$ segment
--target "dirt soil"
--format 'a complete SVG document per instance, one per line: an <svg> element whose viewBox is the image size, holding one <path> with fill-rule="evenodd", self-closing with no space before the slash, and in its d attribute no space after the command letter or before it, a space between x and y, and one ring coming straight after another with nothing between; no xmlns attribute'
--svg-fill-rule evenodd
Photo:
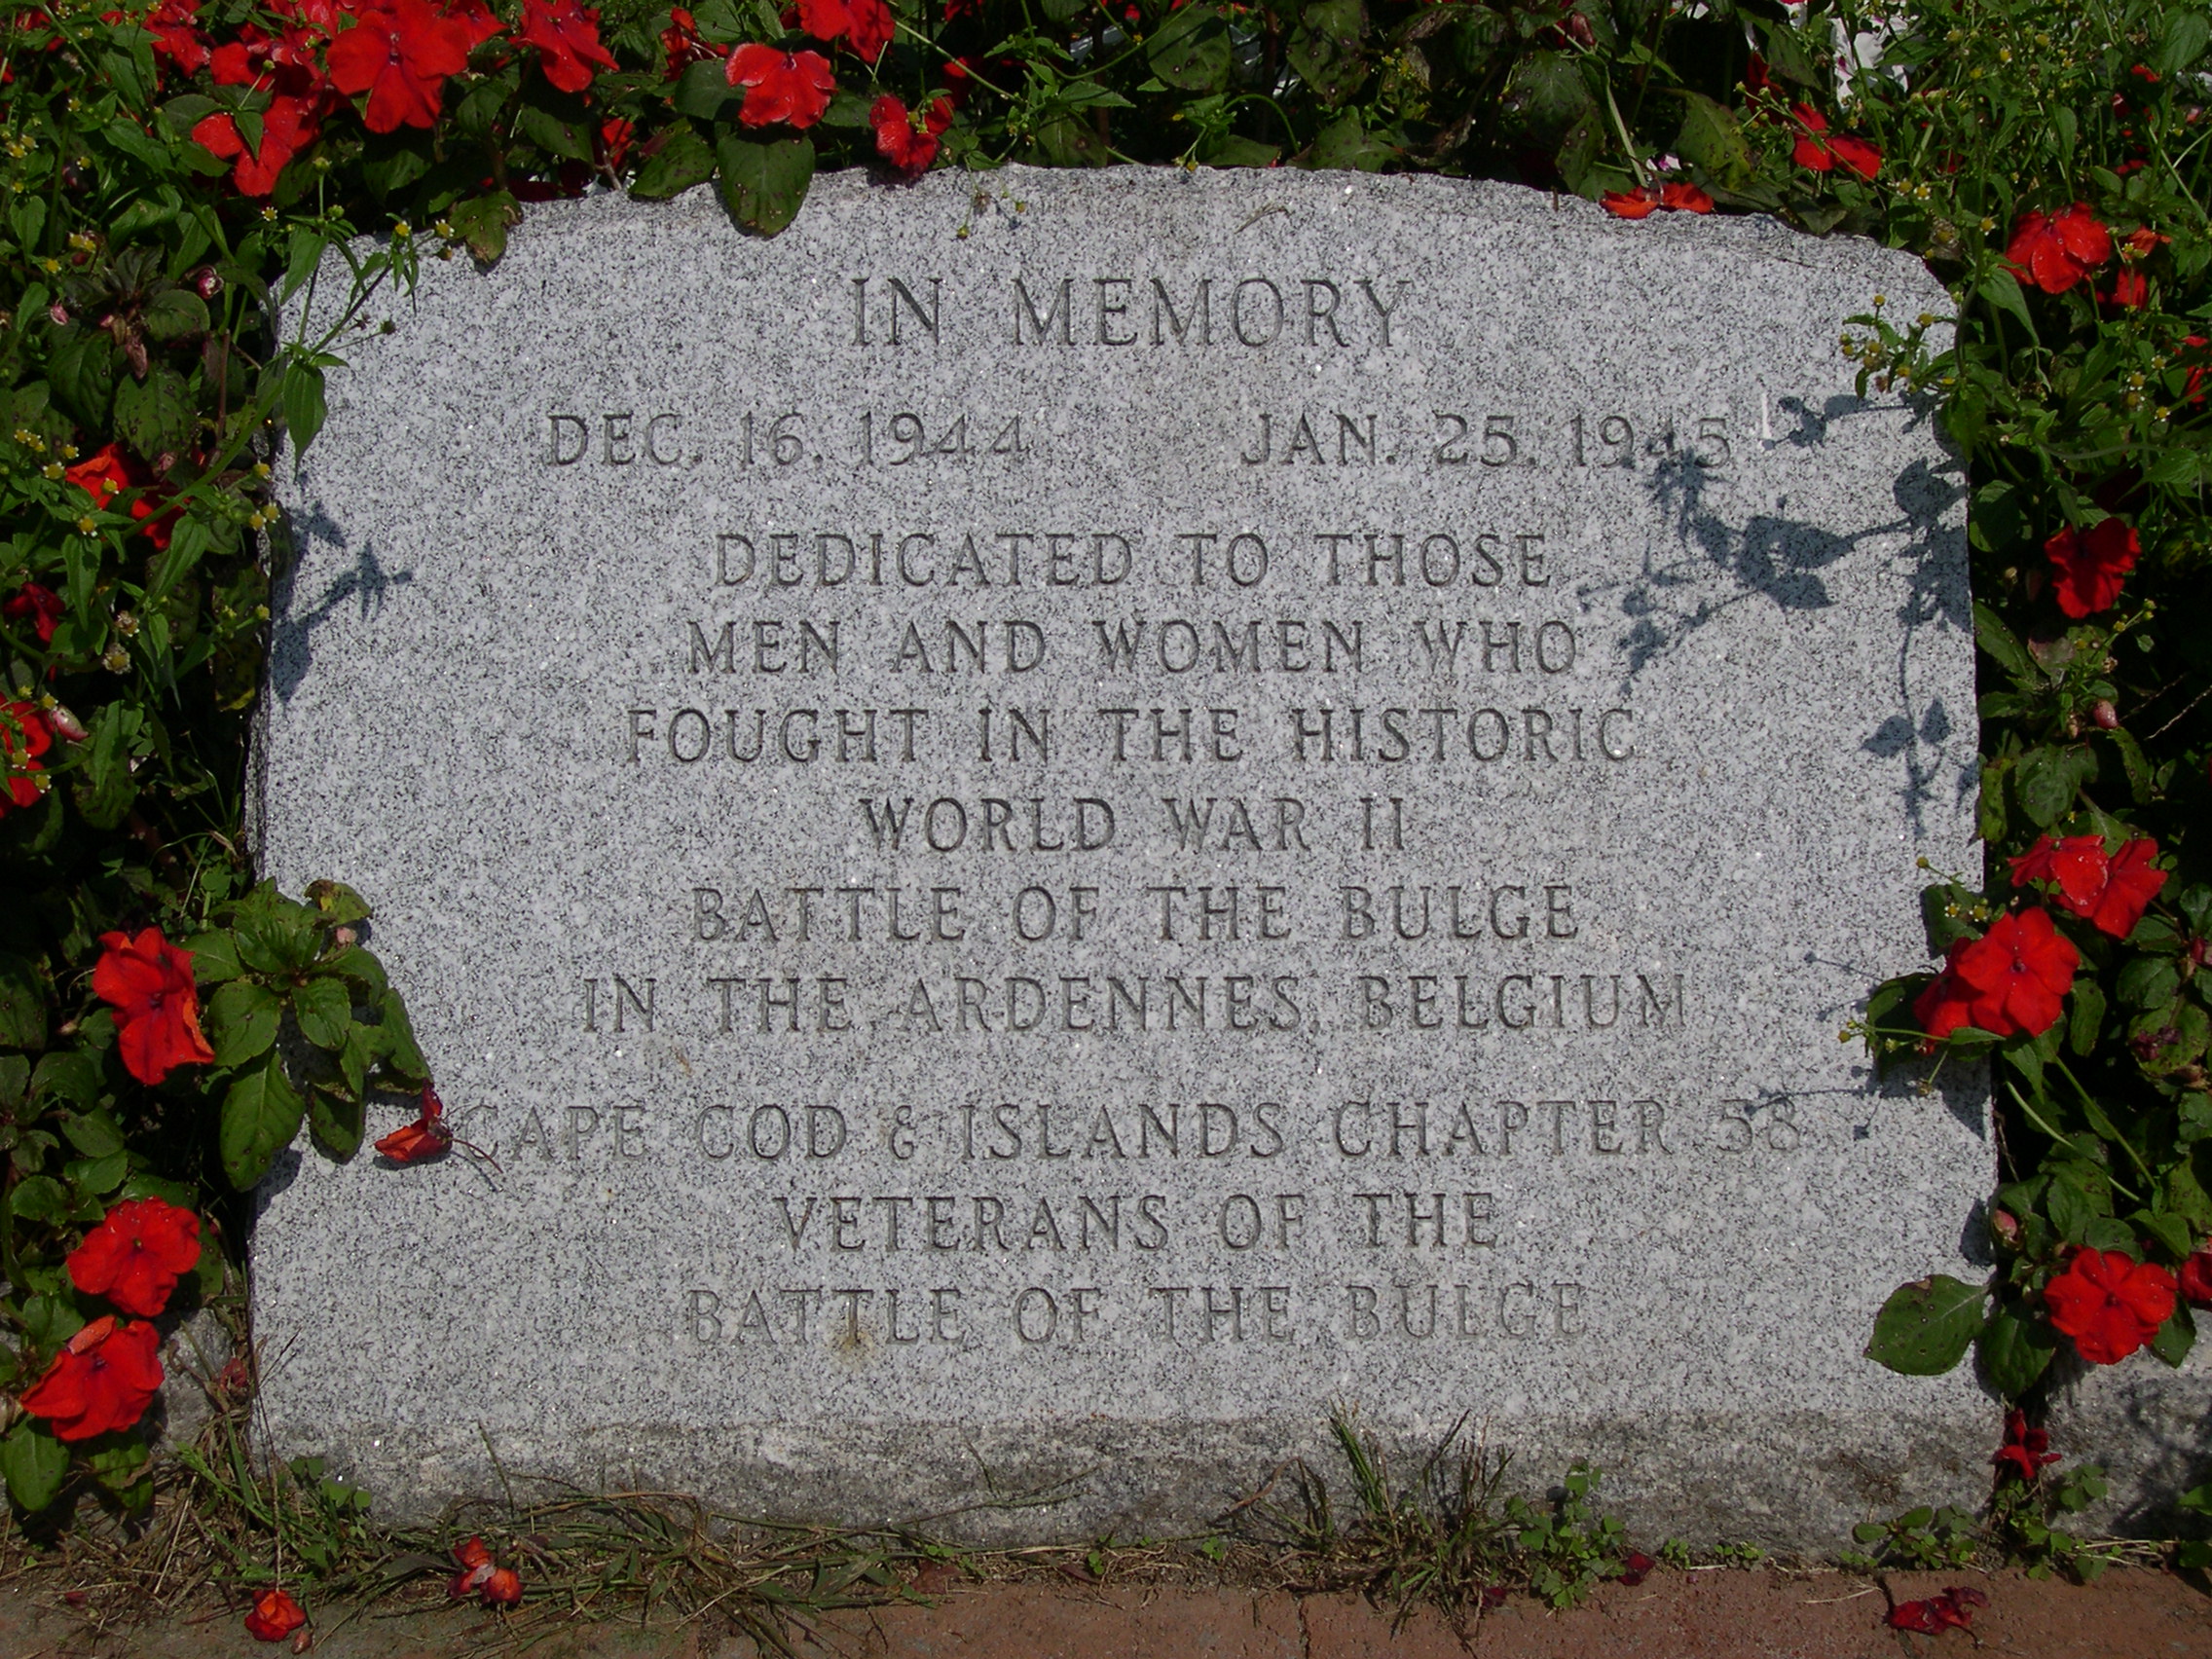
<svg viewBox="0 0 2212 1659"><path fill-rule="evenodd" d="M1520 1597L1485 1615L1463 1644L1440 1617L1419 1612L1394 1633L1389 1612L1353 1598L1209 1588L1026 1583L926 1588L929 1602L837 1614L791 1634L798 1659L1324 1659L1382 1654L1404 1659L1913 1659L1974 1654L2031 1659L2212 1659L2212 1596L2168 1572L2118 1568L2087 1587L2003 1573L1854 1575L1714 1569L1656 1573L1640 1586L1603 1585L1582 1608L1557 1615ZM539 1659L769 1659L713 1612L684 1626L569 1621L542 1606L506 1618L464 1607L369 1609L357 1614L318 1608L312 1651L335 1659L458 1659L461 1655L528 1654ZM292 1652L291 1643L258 1644L241 1630L242 1608L103 1632L31 1579L0 1591L0 1655L7 1659L203 1659ZM1885 1623L1889 1605L1964 1582L1989 1596L1968 1629L1934 1638L1897 1633Z"/></svg>

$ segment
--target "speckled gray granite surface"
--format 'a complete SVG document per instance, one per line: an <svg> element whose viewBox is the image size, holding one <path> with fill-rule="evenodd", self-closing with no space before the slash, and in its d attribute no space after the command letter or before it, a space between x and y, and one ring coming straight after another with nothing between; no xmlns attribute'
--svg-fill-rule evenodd
<svg viewBox="0 0 2212 1659"><path fill-rule="evenodd" d="M1536 1487L1586 1456L1639 1533L1832 1546L1856 1520L1979 1491L1996 1417L1969 1375L1905 1381L1861 1357L1874 1309L1899 1279L1949 1270L1992 1171L1983 1094L1882 1092L1837 1033L1877 979L1917 965L1916 861L1971 868L1973 714L1959 471L1923 414L1856 395L1836 337L1854 313L1942 310L1940 289L1905 257L1747 220L1612 221L1588 204L1496 185L1315 174L1014 171L896 189L831 176L779 240L742 239L704 193L662 206L604 199L533 209L496 272L435 261L342 342L324 435L279 475L300 559L281 600L255 782L266 868L289 889L328 874L359 887L460 1128L497 1158L401 1169L301 1150L271 1176L254 1248L267 1422L288 1454L320 1453L402 1512L509 1476L691 1490L745 1510L855 1518L941 1514L975 1534L1152 1533L1206 1521L1322 1441L1332 1401L1407 1449L1465 1425Z"/></svg>

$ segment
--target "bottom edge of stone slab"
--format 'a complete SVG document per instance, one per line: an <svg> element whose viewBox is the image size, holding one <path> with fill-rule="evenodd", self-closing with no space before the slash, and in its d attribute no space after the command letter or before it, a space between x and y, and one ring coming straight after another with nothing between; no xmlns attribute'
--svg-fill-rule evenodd
<svg viewBox="0 0 2212 1659"><path fill-rule="evenodd" d="M1325 1420L1154 1423L1072 1418L1014 1424L737 1424L682 1430L624 1424L544 1430L455 1424L271 1425L281 1457L322 1456L328 1474L368 1490L384 1521L426 1521L459 1500L512 1495L522 1503L582 1493L678 1493L734 1517L854 1527L886 1526L985 1545L1201 1534L1262 1510L1301 1511L1304 1488L1325 1487L1341 1526L1357 1512L1347 1464ZM1993 1406L1982 1412L1887 1413L1851 1422L1806 1413L1722 1418L1653 1414L1635 1421L1523 1421L1487 1435L1474 1419L1436 1465L1454 1481L1460 1449L1478 1447L1506 1465L1496 1493L1543 1499L1576 1460L1602 1471L1594 1508L1622 1520L1636 1543L1753 1541L1771 1550L1820 1555L1850 1547L1850 1528L1922 1504L1980 1504L2000 1419ZM1444 1435L1377 1424L1373 1436L1394 1487L1414 1484Z"/></svg>

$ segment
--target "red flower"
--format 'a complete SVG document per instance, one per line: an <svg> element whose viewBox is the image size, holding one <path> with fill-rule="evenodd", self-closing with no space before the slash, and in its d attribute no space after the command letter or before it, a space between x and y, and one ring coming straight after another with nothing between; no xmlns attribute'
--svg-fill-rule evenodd
<svg viewBox="0 0 2212 1659"><path fill-rule="evenodd" d="M2129 309L2141 309L2148 301L2148 279L2140 271L2123 269L2116 274L2112 290L2108 297L2110 303Z"/></svg>
<svg viewBox="0 0 2212 1659"><path fill-rule="evenodd" d="M887 94L877 99L869 114L878 152L901 172L912 177L927 169L939 151L939 136L950 124L953 112L949 99L940 95L918 119L895 96Z"/></svg>
<svg viewBox="0 0 2212 1659"><path fill-rule="evenodd" d="M1713 199L1699 187L1687 182L1675 182L1664 185L1661 191L1660 205L1671 210L1683 210L1701 214L1713 213L1714 206Z"/></svg>
<svg viewBox="0 0 2212 1659"><path fill-rule="evenodd" d="M2059 1460L2058 1455L2048 1452L2048 1432L2040 1426L2031 1427L2023 1411L2016 1408L2008 1412L2005 1442L1992 1460L2002 1474L2009 1470L2016 1474L2022 1482L2033 1484L2043 1467Z"/></svg>
<svg viewBox="0 0 2212 1659"><path fill-rule="evenodd" d="M894 35L894 20L885 0L798 0L797 9L801 27L814 38L830 43L843 38L856 55L872 65Z"/></svg>
<svg viewBox="0 0 2212 1659"><path fill-rule="evenodd" d="M1641 1552L1631 1552L1623 1561L1623 1570L1620 1575L1620 1582L1626 1587L1635 1587L1641 1584L1657 1564L1654 1559Z"/></svg>
<svg viewBox="0 0 2212 1659"><path fill-rule="evenodd" d="M1999 917L1981 940L1955 940L1948 948L1945 968L1915 1001L1913 1010L1932 1045L1968 1024L2000 1037L2040 1034L2057 1019L2080 958L2072 943L2056 932L2047 913L2039 907Z"/></svg>
<svg viewBox="0 0 2212 1659"><path fill-rule="evenodd" d="M2174 1309L2177 1286L2173 1273L2156 1264L2140 1263L2121 1252L2083 1248L2075 1253L2065 1272L2048 1282L2044 1292L2053 1327L2072 1339L2083 1358L2095 1364L2115 1364L2150 1341Z"/></svg>
<svg viewBox="0 0 2212 1659"><path fill-rule="evenodd" d="M444 1124L442 1101L429 1083L423 1088L421 1114L416 1121L393 1131L375 1142L375 1151L398 1163L407 1164L428 1161L447 1153L454 1141L453 1131Z"/></svg>
<svg viewBox="0 0 2212 1659"><path fill-rule="evenodd" d="M719 50L704 41L697 32L695 17L687 9L676 8L670 12L670 26L661 33L660 40L665 55L664 78L677 79L691 62L709 60L719 55Z"/></svg>
<svg viewBox="0 0 2212 1659"><path fill-rule="evenodd" d="M28 618L41 645L50 645L59 620L65 612L63 602L54 591L36 583L26 583L17 595L0 606L0 614L10 621L19 621Z"/></svg>
<svg viewBox="0 0 2212 1659"><path fill-rule="evenodd" d="M245 1630L260 1641L280 1641L307 1622L307 1614L283 1589L272 1588L262 1594L244 1620Z"/></svg>
<svg viewBox="0 0 2212 1659"><path fill-rule="evenodd" d="M63 477L90 495L95 509L104 509L117 493L130 484L129 472L118 444L111 442L66 470Z"/></svg>
<svg viewBox="0 0 2212 1659"><path fill-rule="evenodd" d="M1825 117L1809 105L1798 104L1792 113L1801 129L1793 145L1792 158L1796 164L1817 171L1830 172L1839 161L1865 179L1877 176L1883 158L1879 149L1860 138L1847 135L1828 136Z"/></svg>
<svg viewBox="0 0 2212 1659"><path fill-rule="evenodd" d="M207 41L195 26L199 0L164 0L144 18L144 24L155 36L152 51L167 58L188 74L195 73L207 63L209 55Z"/></svg>
<svg viewBox="0 0 2212 1659"><path fill-rule="evenodd" d="M369 93L363 122L372 132L388 133L403 126L432 129L439 114L445 78L463 70L476 29L469 20L434 11L426 0L390 0L389 9L361 9L354 26L342 33L329 48L327 59L331 83L348 95Z"/></svg>
<svg viewBox="0 0 2212 1659"><path fill-rule="evenodd" d="M106 949L93 971L94 993L115 1008L119 1053L129 1074L148 1085L160 1084L175 1066L212 1063L215 1057L202 1031L190 953L167 942L158 928L148 927L134 940L118 931L100 937Z"/></svg>
<svg viewBox="0 0 2212 1659"><path fill-rule="evenodd" d="M1601 196L1601 205L1608 212L1623 219L1640 220L1649 216L1659 204L1657 200L1641 190L1630 192L1606 192Z"/></svg>
<svg viewBox="0 0 2212 1659"><path fill-rule="evenodd" d="M2092 216L2086 203L2080 202L2053 217L2031 211L2017 221L2006 255L2017 274L2051 294L2069 289L2112 256L2110 231Z"/></svg>
<svg viewBox="0 0 2212 1659"><path fill-rule="evenodd" d="M103 1296L124 1312L150 1318L162 1313L181 1275L196 1268L202 1253L199 1217L191 1211L153 1198L120 1202L67 1258L68 1272L79 1292Z"/></svg>
<svg viewBox="0 0 2212 1659"><path fill-rule="evenodd" d="M791 55L757 43L738 46L729 56L725 71L728 84L748 88L738 118L745 126L759 127L782 121L800 130L814 124L827 108L836 85L828 60L809 50Z"/></svg>
<svg viewBox="0 0 2212 1659"><path fill-rule="evenodd" d="M25 1413L51 1420L56 1437L65 1441L83 1440L138 1423L161 1385L164 1374L158 1360L159 1333L152 1323L119 1323L111 1314L92 1322L71 1338L41 1379L20 1399Z"/></svg>
<svg viewBox="0 0 2212 1659"><path fill-rule="evenodd" d="M1987 1605L1986 1594L1968 1587L1949 1587L1936 1597L1895 1604L1888 1616L1888 1623L1895 1629L1937 1636L1946 1628L1970 1628L1973 1609Z"/></svg>
<svg viewBox="0 0 2212 1659"><path fill-rule="evenodd" d="M193 129L192 137L221 160L236 159L233 180L242 195L270 196L285 166L319 135L315 100L276 93L263 116L262 134L258 148L248 147L229 112L215 112L203 118Z"/></svg>
<svg viewBox="0 0 2212 1659"><path fill-rule="evenodd" d="M449 1596L457 1599L478 1592L485 1606L507 1606L519 1604L522 1594L520 1575L511 1569L496 1567L490 1553L479 1536L472 1536L454 1549L454 1557L463 1570L449 1581Z"/></svg>
<svg viewBox="0 0 2212 1659"><path fill-rule="evenodd" d="M2136 531L2117 517L2108 517L2083 534L2070 525L2047 539L2045 548L2056 571L2054 589L2061 610L2079 620L2111 608L2118 601L2126 572L2134 568L2141 548Z"/></svg>
<svg viewBox="0 0 2212 1659"><path fill-rule="evenodd" d="M2027 853L2010 859L2013 887L2035 879L2056 883L2059 903L2113 938L2126 938L2166 880L2166 872L2152 866L2158 850L2155 839L2139 836L2124 843L2117 854L2107 855L2102 835L2068 836L2054 842L2048 834L2041 836Z"/></svg>
<svg viewBox="0 0 2212 1659"><path fill-rule="evenodd" d="M35 805L43 792L35 777L45 769L38 758L52 747L53 727L49 718L32 703L12 701L0 703L0 817L12 806L23 810Z"/></svg>
<svg viewBox="0 0 2212 1659"><path fill-rule="evenodd" d="M596 137L595 146L599 159L599 165L609 169L619 169L630 153L635 135L634 124L629 119L614 117L603 123Z"/></svg>
<svg viewBox="0 0 2212 1659"><path fill-rule="evenodd" d="M2195 1307L2212 1307L2212 1248L2200 1248L2184 1260L2177 1274L2177 1287L2180 1295Z"/></svg>
<svg viewBox="0 0 2212 1659"><path fill-rule="evenodd" d="M516 38L539 51L541 68L549 84L564 92L580 92L590 86L594 73L591 64L611 70L617 63L601 43L597 29L598 11L581 11L577 0L524 0L523 23Z"/></svg>

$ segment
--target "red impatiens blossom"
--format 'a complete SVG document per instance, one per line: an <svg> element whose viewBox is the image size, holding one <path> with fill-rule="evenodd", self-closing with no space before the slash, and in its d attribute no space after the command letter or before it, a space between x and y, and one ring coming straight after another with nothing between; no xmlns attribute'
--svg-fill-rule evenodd
<svg viewBox="0 0 2212 1659"><path fill-rule="evenodd" d="M93 971L93 992L116 1009L117 1050L128 1073L144 1084L159 1085L176 1066L212 1063L215 1057L202 1031L190 952L168 943L158 928L148 927L133 940L119 931L100 936L106 949Z"/></svg>
<svg viewBox="0 0 2212 1659"><path fill-rule="evenodd" d="M1916 999L1913 1010L1932 1045L1964 1025L2004 1037L2040 1034L2057 1019L2080 958L2075 946L2056 931L2046 911L2037 907L1999 917L1981 939L1952 940L1942 972Z"/></svg>
<svg viewBox="0 0 2212 1659"><path fill-rule="evenodd" d="M2107 298L2109 303L2128 309L2142 309L2148 300L2148 279L2140 271L2123 269L2115 275L2113 287Z"/></svg>
<svg viewBox="0 0 2212 1659"><path fill-rule="evenodd" d="M690 63L718 58L721 54L698 34L695 17L689 10L675 8L670 11L670 24L659 36L665 58L664 76L668 79L677 79Z"/></svg>
<svg viewBox="0 0 2212 1659"><path fill-rule="evenodd" d="M1800 104L1791 112L1800 129L1791 156L1797 165L1822 172L1831 171L1838 162L1862 177L1870 180L1878 174L1883 159L1879 148L1860 138L1844 134L1829 135L1825 116L1809 105Z"/></svg>
<svg viewBox="0 0 2212 1659"><path fill-rule="evenodd" d="M418 1119L375 1142L375 1151L402 1165L424 1161L443 1155L454 1143L453 1133L443 1121L442 1101L431 1085L425 1082L422 1093L421 1113Z"/></svg>
<svg viewBox="0 0 2212 1659"><path fill-rule="evenodd" d="M479 1536L471 1536L454 1550L455 1559L463 1569L449 1582L449 1596L458 1599L476 1592L486 1606L510 1606L519 1604L522 1594L520 1575L512 1569L497 1567L488 1549Z"/></svg>
<svg viewBox="0 0 2212 1659"><path fill-rule="evenodd" d="M597 165L608 169L619 169L628 157L635 140L635 124L626 118L612 117L603 122L595 137L595 153Z"/></svg>
<svg viewBox="0 0 2212 1659"><path fill-rule="evenodd" d="M43 792L37 775L45 771L40 757L52 748L53 728L49 717L32 703L18 701L0 702L0 817L12 807L24 810L36 804Z"/></svg>
<svg viewBox="0 0 2212 1659"><path fill-rule="evenodd" d="M258 1641L269 1642L281 1641L307 1623L307 1614L282 1588L272 1588L262 1594L244 1619L244 1629Z"/></svg>
<svg viewBox="0 0 2212 1659"><path fill-rule="evenodd" d="M86 492L92 498L94 508L104 508L112 498L130 483L127 466L118 444L111 442L65 470L64 478Z"/></svg>
<svg viewBox="0 0 2212 1659"><path fill-rule="evenodd" d="M26 1413L52 1421L55 1434L63 1441L79 1441L137 1424L162 1384L163 1373L158 1358L159 1333L152 1323L120 1323L110 1314L89 1324L72 1337L38 1382L21 1396L20 1404Z"/></svg>
<svg viewBox="0 0 2212 1659"><path fill-rule="evenodd" d="M799 25L814 38L830 43L843 38L855 54L868 63L874 63L894 35L894 19L885 0L797 0Z"/></svg>
<svg viewBox="0 0 2212 1659"><path fill-rule="evenodd" d="M2055 883L2059 903L2113 938L2125 938L2140 920L2151 900L2162 889L2168 873L2153 866L2158 850L2155 838L2135 837L2108 856L2102 835L2069 836L2054 840L2046 833L2024 854L2009 859L2012 886L2019 887L2032 880Z"/></svg>
<svg viewBox="0 0 2212 1659"><path fill-rule="evenodd" d="M1660 208L1705 214L1714 211L1714 200L1699 187L1685 181L1677 181L1661 185L1649 185L1628 192L1608 192L1602 195L1600 204L1608 212L1623 219L1641 220Z"/></svg>
<svg viewBox="0 0 2212 1659"><path fill-rule="evenodd" d="M2046 1285L2044 1292L2053 1327L2072 1339L2083 1357L2094 1364L2115 1364L2150 1342L2174 1309L2177 1286L2174 1274L2157 1264L2138 1262L2122 1252L2083 1248L2075 1253L2065 1271Z"/></svg>
<svg viewBox="0 0 2212 1659"><path fill-rule="evenodd" d="M249 146L229 112L218 111L205 116L192 129L193 139L221 160L235 160L233 181L243 195L260 197L272 194L284 167L316 138L320 129L314 100L277 94L263 113L259 146Z"/></svg>
<svg viewBox="0 0 2212 1659"><path fill-rule="evenodd" d="M120 1202L65 1260L73 1285L84 1294L102 1296L124 1312L150 1318L163 1312L181 1275L195 1269L201 1257L200 1223L196 1213L154 1198Z"/></svg>
<svg viewBox="0 0 2212 1659"><path fill-rule="evenodd" d="M476 30L468 19L436 10L425 0L391 0L388 8L360 8L354 25L338 36L327 52L330 82L347 95L368 93L363 122L372 132L387 133L403 126L433 128L439 115L445 80L465 68L467 53L476 42Z"/></svg>
<svg viewBox="0 0 2212 1659"><path fill-rule="evenodd" d="M2040 1426L2030 1426L2024 1411L2014 1408L2008 1413L2005 1441L1992 1459L2001 1474L2012 1473L2025 1483L2033 1484L2042 1468L2059 1460L2059 1455L2048 1452L2048 1432Z"/></svg>
<svg viewBox="0 0 2212 1659"><path fill-rule="evenodd" d="M41 645L50 645L66 608L59 596L52 590L38 583L26 582L18 592L0 606L0 616L11 622L28 620Z"/></svg>
<svg viewBox="0 0 2212 1659"><path fill-rule="evenodd" d="M617 63L601 43L597 28L598 11L581 10L577 0L524 0L523 22L516 38L538 50L541 69L550 84L563 92L579 92L591 86L595 66L611 70Z"/></svg>
<svg viewBox="0 0 2212 1659"><path fill-rule="evenodd" d="M836 85L829 61L814 52L787 53L756 43L738 46L729 55L725 73L728 84L748 88L738 118L745 126L759 127L782 121L800 130L814 124L826 110Z"/></svg>
<svg viewBox="0 0 2212 1659"><path fill-rule="evenodd" d="M1949 1587L1934 1597L1898 1604L1889 1611L1888 1622L1893 1628L1934 1636L1949 1628L1967 1629L1971 1626L1973 1609L1987 1605L1988 1598L1983 1592L1968 1587Z"/></svg>
<svg viewBox="0 0 2212 1659"><path fill-rule="evenodd" d="M2198 1249L2183 1261L2177 1274L2178 1293L2194 1306L2212 1308L2212 1247Z"/></svg>
<svg viewBox="0 0 2212 1659"><path fill-rule="evenodd" d="M2079 620L2111 608L2118 601L2126 573L2134 568L2141 549L2137 532L2118 517L2108 517L2083 533L2068 526L2047 539L2044 547L2055 570L2054 591L2061 610Z"/></svg>
<svg viewBox="0 0 2212 1659"><path fill-rule="evenodd" d="M195 73L207 63L210 53L206 39L198 29L196 16L200 0L164 0L145 17L144 25L154 36L152 49L155 54L166 57L186 74Z"/></svg>
<svg viewBox="0 0 2212 1659"><path fill-rule="evenodd" d="M1632 1588L1639 1586L1658 1564L1654 1559L1640 1551L1632 1551L1624 1558L1619 1581L1625 1586Z"/></svg>
<svg viewBox="0 0 2212 1659"><path fill-rule="evenodd" d="M2049 293L2064 292L2110 259L2113 249L2110 231L2092 215L2086 203L2077 203L2057 215L2046 215L2033 210L2017 220L2006 256L2018 275Z"/></svg>
<svg viewBox="0 0 2212 1659"><path fill-rule="evenodd" d="M927 169L939 152L939 137L950 124L954 110L948 97L939 96L926 112L910 112L900 99L887 93L877 99L868 114L878 151L897 170L912 177Z"/></svg>

